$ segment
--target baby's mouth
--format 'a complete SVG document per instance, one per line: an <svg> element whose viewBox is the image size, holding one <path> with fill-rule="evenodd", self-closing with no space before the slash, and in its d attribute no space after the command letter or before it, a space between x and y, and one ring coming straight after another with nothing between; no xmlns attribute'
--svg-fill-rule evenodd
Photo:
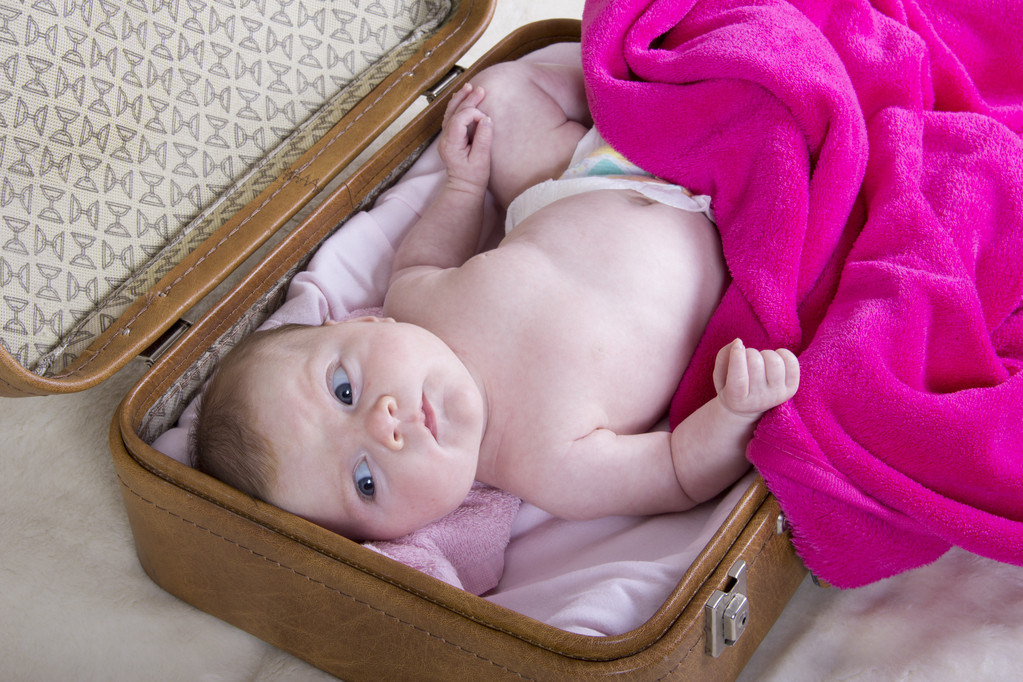
<svg viewBox="0 0 1023 682"><path fill-rule="evenodd" d="M422 410L424 418L424 424L436 441L437 438L437 430L436 417L431 405L424 395L422 401Z"/></svg>

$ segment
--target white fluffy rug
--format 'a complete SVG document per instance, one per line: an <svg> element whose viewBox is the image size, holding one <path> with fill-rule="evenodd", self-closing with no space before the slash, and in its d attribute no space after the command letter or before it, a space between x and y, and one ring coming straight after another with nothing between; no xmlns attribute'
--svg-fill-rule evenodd
<svg viewBox="0 0 1023 682"><path fill-rule="evenodd" d="M0 679L24 681L89 680L314 681L328 678L326 674L168 595L147 578L138 564L107 444L108 428L117 403L145 369L137 361L100 387L76 395L24 400L0 399ZM956 551L929 567L856 591L823 590L806 581L745 671L741 679L795 682L803 680L1018 680L1023 666L1023 569L998 564ZM461 63L469 63L515 26L538 18L581 15L582 0L500 0L491 30Z"/></svg>

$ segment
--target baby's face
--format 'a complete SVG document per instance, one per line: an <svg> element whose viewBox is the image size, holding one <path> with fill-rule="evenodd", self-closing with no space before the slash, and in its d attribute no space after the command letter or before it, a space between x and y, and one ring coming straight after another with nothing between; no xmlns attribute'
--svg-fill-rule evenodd
<svg viewBox="0 0 1023 682"><path fill-rule="evenodd" d="M359 540L391 539L415 530L456 509L474 482L486 411L481 388L460 360L439 338L417 326L372 317L298 330L283 335L248 368L246 383L261 433L268 438L277 456L277 470L268 501L325 527Z"/></svg>

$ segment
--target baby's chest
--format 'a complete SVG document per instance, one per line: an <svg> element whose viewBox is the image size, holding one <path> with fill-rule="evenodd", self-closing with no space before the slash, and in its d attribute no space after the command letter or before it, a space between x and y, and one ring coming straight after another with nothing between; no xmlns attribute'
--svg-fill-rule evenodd
<svg viewBox="0 0 1023 682"><path fill-rule="evenodd" d="M665 313L665 307L678 308L680 299L692 290L692 270L685 266L686 254L675 239L657 239L658 235L639 233L634 240L623 238L606 239L607 233L570 224L560 228L552 228L506 245L481 258L470 274L469 284L460 291L475 313L484 318L527 325L522 330L533 347L546 347L553 343L575 345L591 341L601 346L614 343L620 338L622 321L646 325Z"/></svg>
<svg viewBox="0 0 1023 682"><path fill-rule="evenodd" d="M535 270L537 277L546 277L549 288L572 291L576 297L594 296L608 302L618 299L633 301L645 294L649 296L676 286L685 273L681 265L692 253L683 236L664 229L638 229L633 225L607 225L595 219L583 223L570 222L560 225L544 225L526 236L522 241L537 250L549 265L548 269ZM654 277L654 272L660 272L660 276Z"/></svg>
<svg viewBox="0 0 1023 682"><path fill-rule="evenodd" d="M536 447L556 447L582 437L599 428L608 428L620 433L644 431L663 414L688 361L683 346L665 321L628 321L591 311L566 311L560 317L552 307L529 322L519 325L510 338L497 342L505 344L499 365L492 371L511 434L517 443L528 443L527 450Z"/></svg>

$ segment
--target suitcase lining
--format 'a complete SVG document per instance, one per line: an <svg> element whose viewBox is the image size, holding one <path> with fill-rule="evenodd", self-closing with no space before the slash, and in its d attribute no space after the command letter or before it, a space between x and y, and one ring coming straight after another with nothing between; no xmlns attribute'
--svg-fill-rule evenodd
<svg viewBox="0 0 1023 682"><path fill-rule="evenodd" d="M422 24L404 37L397 36L394 44L374 63L370 64L286 137L266 156L240 175L223 195L201 210L197 216L175 228L168 242L154 253L148 254L146 262L124 281L101 295L93 310L72 312L67 307L54 312L65 322L63 331L50 343L35 334L25 337L4 335L17 362L39 376L61 379L78 373L105 349L101 348L82 363L74 363L81 353L147 288L169 272L184 254L194 249L226 219L269 185L314 142L321 138L343 113L359 103L376 84L387 77L425 42L458 3L424 3L420 9ZM76 253L74 244L64 244L72 256ZM60 233L46 238L68 240ZM310 178L291 177L288 181L305 181ZM397 16L390 31L397 32ZM120 325L127 331L132 321ZM59 279L57 285L62 287L64 279Z"/></svg>

